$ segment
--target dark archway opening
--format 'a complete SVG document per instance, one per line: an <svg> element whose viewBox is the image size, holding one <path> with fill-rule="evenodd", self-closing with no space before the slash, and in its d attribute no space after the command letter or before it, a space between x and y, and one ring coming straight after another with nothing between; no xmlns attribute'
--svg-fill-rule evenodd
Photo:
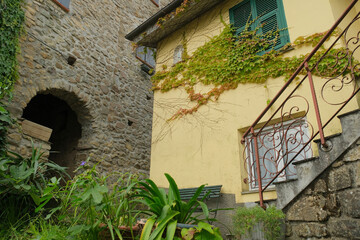
<svg viewBox="0 0 360 240"><path fill-rule="evenodd" d="M66 102L50 94L38 94L29 102L23 113L23 118L47 127L53 130L49 141L51 142L51 147L49 159L60 165L68 168L67 172L71 177L75 174L73 172L76 168L75 157L76 157L78 141L81 137L81 126L77 119L77 115Z"/></svg>

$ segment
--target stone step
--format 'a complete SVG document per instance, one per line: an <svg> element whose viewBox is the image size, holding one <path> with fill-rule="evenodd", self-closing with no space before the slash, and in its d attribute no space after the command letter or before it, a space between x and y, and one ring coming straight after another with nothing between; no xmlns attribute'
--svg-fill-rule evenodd
<svg viewBox="0 0 360 240"><path fill-rule="evenodd" d="M316 141L319 148L319 157L304 160L294 163L297 171L297 181L283 182L276 184L277 198L277 207L281 209L285 208L288 204L310 184L334 162L354 143L360 138L360 128L353 126L360 126L360 110L359 110L339 116L341 121L343 132L342 134L337 134L326 137L328 148L322 148L319 140Z"/></svg>
<svg viewBox="0 0 360 240"><path fill-rule="evenodd" d="M345 139L349 137L352 138L356 137L356 131L354 131L357 126L360 126L359 124L360 120L360 109L359 109L349 112L345 113L338 116L338 117L340 120L342 128L342 135L343 135Z"/></svg>
<svg viewBox="0 0 360 240"><path fill-rule="evenodd" d="M297 181L297 176L294 177L294 178L282 180L279 180L275 182L274 181L274 185L277 185L282 183L286 183L294 181Z"/></svg>
<svg viewBox="0 0 360 240"><path fill-rule="evenodd" d="M292 164L296 166L301 165L303 163L311 161L316 161L320 158L318 157L310 157L312 158L307 158L302 160L294 161Z"/></svg>

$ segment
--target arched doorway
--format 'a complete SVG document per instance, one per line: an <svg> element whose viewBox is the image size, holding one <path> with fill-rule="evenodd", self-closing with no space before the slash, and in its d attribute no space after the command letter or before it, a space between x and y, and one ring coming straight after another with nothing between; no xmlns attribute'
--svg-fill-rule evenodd
<svg viewBox="0 0 360 240"><path fill-rule="evenodd" d="M51 147L49 159L60 165L68 168L68 172L71 177L75 174L73 172L76 168L75 160L77 149L78 141L81 137L81 126L77 119L77 115L64 100L61 99L50 94L38 94L34 97L33 97L24 110L22 117L26 119L49 128L53 129L50 139Z"/></svg>

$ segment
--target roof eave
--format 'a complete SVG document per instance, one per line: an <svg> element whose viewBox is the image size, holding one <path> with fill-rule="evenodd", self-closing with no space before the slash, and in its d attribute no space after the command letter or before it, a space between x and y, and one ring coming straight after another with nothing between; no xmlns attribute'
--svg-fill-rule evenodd
<svg viewBox="0 0 360 240"><path fill-rule="evenodd" d="M175 0L151 17L138 27L124 37L127 39L137 43L138 44L144 46L156 48L158 42L177 30L212 8L224 0L206 0L194 1L188 8L185 12L173 16L167 20L160 26L156 25L157 21L161 18L165 16L173 11L179 6L180 6L183 0Z"/></svg>

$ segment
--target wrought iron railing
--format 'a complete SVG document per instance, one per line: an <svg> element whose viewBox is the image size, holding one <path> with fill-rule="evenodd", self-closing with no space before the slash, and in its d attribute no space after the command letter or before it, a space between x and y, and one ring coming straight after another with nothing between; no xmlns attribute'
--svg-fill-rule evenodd
<svg viewBox="0 0 360 240"><path fill-rule="evenodd" d="M251 187L259 190L260 205L264 207L263 193L273 182L279 179L289 179L296 175L296 171L291 162L307 158L312 155L311 148L311 143L318 135L324 148L328 147L324 134L324 129L354 97L360 90L356 83L356 77L360 71L359 62L355 60L354 53L360 54L360 32L356 25L360 23L360 12L348 23L344 23L347 16L358 0L353 0L351 4L303 62L256 120L243 135L242 142L245 146L244 151L245 166L248 171L248 181ZM326 68L333 69L332 74L324 75L319 69L326 63L325 59L333 58L333 64ZM327 41L332 42L317 62L309 68L309 63L317 53L327 45ZM334 112L329 114L327 109L326 118L324 123L324 115L319 107L319 100L322 105L326 104L331 105ZM307 83L307 87L311 93L311 101L307 99L303 91L298 90ZM313 74L321 77L321 87L314 87ZM313 113L316 117L316 128L307 120L307 116ZM340 24L346 24L345 29L334 37L334 32ZM343 47L341 51L336 51L335 55L333 49L338 49L339 45ZM314 84L319 85L319 81L317 78ZM300 76L300 81L295 83ZM317 92L321 95L319 99ZM355 31L354 36L350 36Z"/></svg>

